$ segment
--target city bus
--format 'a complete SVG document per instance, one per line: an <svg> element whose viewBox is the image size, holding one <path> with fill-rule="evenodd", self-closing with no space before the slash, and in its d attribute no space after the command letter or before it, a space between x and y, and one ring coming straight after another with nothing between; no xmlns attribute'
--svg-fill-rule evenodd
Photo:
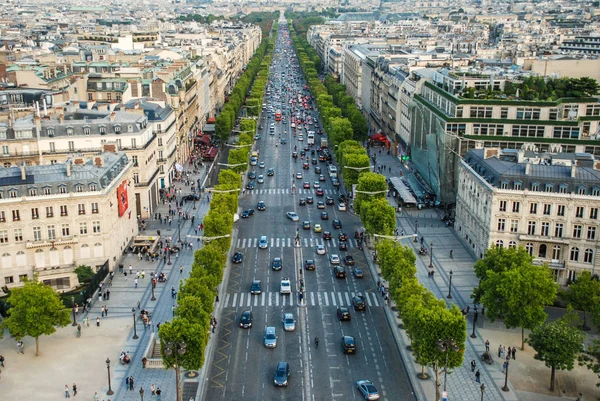
<svg viewBox="0 0 600 401"><path fill-rule="evenodd" d="M275 120L279 122L280 120L281 122L282 114L281 110L276 110L275 116Z"/></svg>
<svg viewBox="0 0 600 401"><path fill-rule="evenodd" d="M315 143L315 135L314 131L308 131L307 136L307 141L308 145L311 145Z"/></svg>

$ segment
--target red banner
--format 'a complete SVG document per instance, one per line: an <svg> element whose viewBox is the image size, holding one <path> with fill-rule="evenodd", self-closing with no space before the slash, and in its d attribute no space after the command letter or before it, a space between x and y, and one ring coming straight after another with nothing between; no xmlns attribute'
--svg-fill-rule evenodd
<svg viewBox="0 0 600 401"><path fill-rule="evenodd" d="M123 181L121 185L117 188L117 196L119 218L120 216L121 218L128 208L128 201L127 182Z"/></svg>

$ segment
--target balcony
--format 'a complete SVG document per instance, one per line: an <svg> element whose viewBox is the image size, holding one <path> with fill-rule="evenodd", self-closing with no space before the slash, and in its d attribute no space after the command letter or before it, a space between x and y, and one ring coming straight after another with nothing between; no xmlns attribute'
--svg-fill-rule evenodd
<svg viewBox="0 0 600 401"><path fill-rule="evenodd" d="M66 245L78 244L79 242L77 235L67 237L63 237L59 239L54 240L26 241L26 248L29 249L49 247L53 247L57 246Z"/></svg>
<svg viewBox="0 0 600 401"><path fill-rule="evenodd" d="M552 260L536 258L534 259L533 260L533 264L536 265L540 265L547 264L549 268L556 269L565 269L565 261L563 260L552 259Z"/></svg>
<svg viewBox="0 0 600 401"><path fill-rule="evenodd" d="M49 267L39 268L35 268L35 273L42 279L51 277L57 275L63 275L68 273L72 273L76 267L75 262L68 265L64 264L62 265Z"/></svg>

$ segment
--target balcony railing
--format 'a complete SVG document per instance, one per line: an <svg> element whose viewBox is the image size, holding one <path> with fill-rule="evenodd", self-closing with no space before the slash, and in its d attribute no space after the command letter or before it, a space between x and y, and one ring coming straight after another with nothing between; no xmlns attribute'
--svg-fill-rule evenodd
<svg viewBox="0 0 600 401"><path fill-rule="evenodd" d="M554 269L564 269L565 267L565 261L563 260L551 259L553 260L541 259L537 258L533 260L533 264L537 265L541 265L546 264L551 268Z"/></svg>

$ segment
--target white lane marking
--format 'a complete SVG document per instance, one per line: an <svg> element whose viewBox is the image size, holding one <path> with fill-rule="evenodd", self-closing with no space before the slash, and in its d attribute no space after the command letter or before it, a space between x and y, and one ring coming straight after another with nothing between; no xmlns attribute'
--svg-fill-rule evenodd
<svg viewBox="0 0 600 401"><path fill-rule="evenodd" d="M315 299L314 292L311 292L310 294L311 302L311 306L315 306Z"/></svg>
<svg viewBox="0 0 600 401"><path fill-rule="evenodd" d="M376 307L380 306L378 301L377 296L376 294L372 294L373 295L373 299L375 306L378 306Z"/></svg>
<svg viewBox="0 0 600 401"><path fill-rule="evenodd" d="M345 292L345 296L346 302L347 305L351 305L350 300L349 293L347 292Z"/></svg>
<svg viewBox="0 0 600 401"><path fill-rule="evenodd" d="M329 306L329 301L327 292L324 292L323 294L326 307L327 306Z"/></svg>
<svg viewBox="0 0 600 401"><path fill-rule="evenodd" d="M334 292L331 292L331 298L332 304L333 306L337 306L335 294Z"/></svg>
<svg viewBox="0 0 600 401"><path fill-rule="evenodd" d="M263 292L261 295L261 306L265 306L266 295L267 294Z"/></svg>
<svg viewBox="0 0 600 401"><path fill-rule="evenodd" d="M366 293L364 294L368 305L370 308L372 305L371 300L369 296L369 293ZM371 295L373 295L372 293Z"/></svg>
<svg viewBox="0 0 600 401"><path fill-rule="evenodd" d="M339 304L341 306L345 305L344 304L342 294L341 292L338 292Z"/></svg>
<svg viewBox="0 0 600 401"><path fill-rule="evenodd" d="M243 306L244 293L240 293L239 304L240 307Z"/></svg>

